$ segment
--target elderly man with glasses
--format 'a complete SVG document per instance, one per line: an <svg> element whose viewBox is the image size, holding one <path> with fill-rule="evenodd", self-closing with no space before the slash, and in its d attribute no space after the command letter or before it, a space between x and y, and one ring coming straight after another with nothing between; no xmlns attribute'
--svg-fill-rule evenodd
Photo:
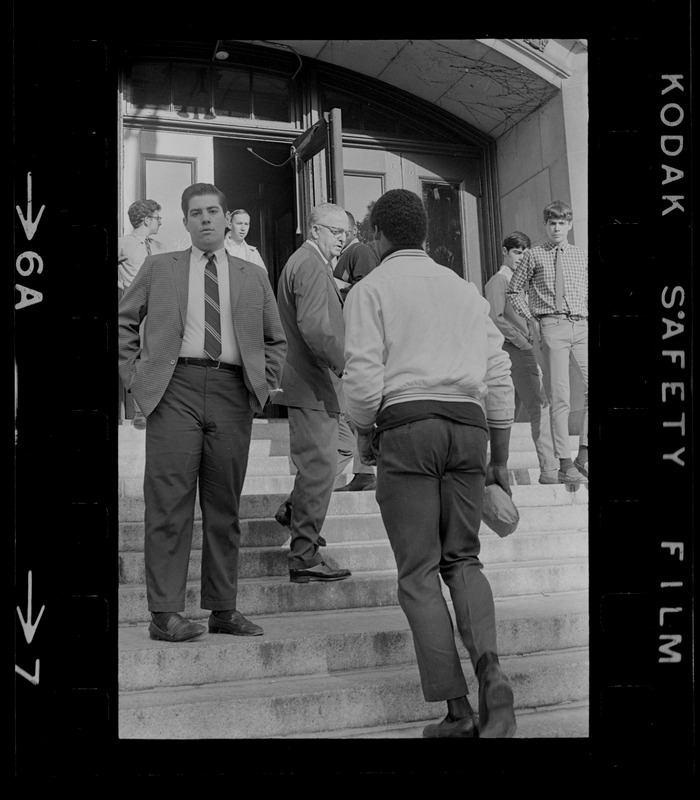
<svg viewBox="0 0 700 800"><path fill-rule="evenodd" d="M289 257L278 282L278 307L288 344L280 391L272 401L287 406L290 432L290 456L297 470L293 491L278 514L286 512L291 534L289 561L290 582L298 583L341 580L351 576L350 571L325 562L318 548L326 544L321 532L329 505L337 471L339 419L342 409L341 377L344 369L344 324L341 298L332 273L331 260L340 254L345 242L348 220L345 210L335 204L325 203L313 208L310 215L307 240Z"/></svg>

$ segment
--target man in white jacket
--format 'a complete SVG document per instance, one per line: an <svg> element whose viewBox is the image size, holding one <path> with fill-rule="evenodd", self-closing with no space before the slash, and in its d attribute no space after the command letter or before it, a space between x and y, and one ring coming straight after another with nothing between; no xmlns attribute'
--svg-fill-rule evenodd
<svg viewBox="0 0 700 800"><path fill-rule="evenodd" d="M245 239L249 231L250 225L250 216L245 209L237 209L230 213L230 220L231 230L226 234L224 243L226 251L231 255L256 264L263 269L267 269L257 248L247 243Z"/></svg>
<svg viewBox="0 0 700 800"><path fill-rule="evenodd" d="M473 285L431 259L422 247L427 237L427 215L418 195L402 189L388 191L374 205L370 219L383 261L350 291L344 308L346 361L343 382L348 414L359 432L359 449L364 462L377 465L377 500L397 564L399 601L412 630L424 697L429 702L446 700L448 714L442 722L425 727L424 736L432 738L472 737L499 738L512 736L516 730L512 689L498 662L493 594L479 559L479 531L485 483L497 483L510 495L507 460L514 405L509 356L502 348L503 337L489 316L489 304ZM450 590L459 631L479 680L479 722L468 700L468 689L456 647L450 614L441 591L440 575ZM487 443L491 441L491 460L487 466Z"/></svg>

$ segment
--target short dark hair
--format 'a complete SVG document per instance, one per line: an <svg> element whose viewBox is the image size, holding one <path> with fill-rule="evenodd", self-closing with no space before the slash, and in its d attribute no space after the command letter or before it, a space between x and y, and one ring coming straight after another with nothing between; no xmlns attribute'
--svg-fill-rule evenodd
<svg viewBox="0 0 700 800"><path fill-rule="evenodd" d="M396 189L385 192L372 207L370 221L372 227L376 227L394 247L422 248L428 234L428 220L427 213L420 197L415 193L405 189Z"/></svg>
<svg viewBox="0 0 700 800"><path fill-rule="evenodd" d="M190 200L192 197L206 195L210 194L215 195L218 199L224 214L228 213L226 197L217 187L212 184L204 183L195 183L184 190L182 195L181 204L183 215L186 219L188 213Z"/></svg>
<svg viewBox="0 0 700 800"><path fill-rule="evenodd" d="M563 201L553 201L544 208L543 216L545 223L552 219L558 219L573 220L573 211L570 205Z"/></svg>
<svg viewBox="0 0 700 800"><path fill-rule="evenodd" d="M503 242L503 247L508 251L515 248L526 249L531 249L531 240L527 235L519 231L515 231L506 236Z"/></svg>
<svg viewBox="0 0 700 800"><path fill-rule="evenodd" d="M137 200L129 206L128 215L130 222L134 228L138 228L143 223L145 219L153 216L161 210L161 206L154 200L147 199L145 200Z"/></svg>

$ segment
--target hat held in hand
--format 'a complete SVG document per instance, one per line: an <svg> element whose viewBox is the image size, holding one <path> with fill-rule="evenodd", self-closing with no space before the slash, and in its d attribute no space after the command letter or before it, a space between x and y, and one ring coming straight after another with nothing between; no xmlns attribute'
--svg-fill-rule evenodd
<svg viewBox="0 0 700 800"><path fill-rule="evenodd" d="M512 499L500 486L494 483L485 487L482 514L482 521L501 538L507 537L515 531L519 522L519 512Z"/></svg>

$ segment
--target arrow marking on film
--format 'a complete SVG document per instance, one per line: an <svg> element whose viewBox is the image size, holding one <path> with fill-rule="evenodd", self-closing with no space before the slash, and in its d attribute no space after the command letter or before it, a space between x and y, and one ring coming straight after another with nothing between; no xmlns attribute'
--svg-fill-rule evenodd
<svg viewBox="0 0 700 800"><path fill-rule="evenodd" d="M33 639L46 606L42 606L35 623L32 623L32 572L28 571L28 596L27 617L26 621L19 606L16 607L18 613L27 643L31 643Z"/></svg>
<svg viewBox="0 0 700 800"><path fill-rule="evenodd" d="M31 682L32 684L37 685L39 684L39 659L37 659L35 663L35 673L33 676L28 673L17 665L15 665L16 672Z"/></svg>
<svg viewBox="0 0 700 800"><path fill-rule="evenodd" d="M32 220L32 185L31 172L27 172L27 216L25 217L19 205L15 206L18 213L28 240L31 240L37 228L46 205L42 205L36 220Z"/></svg>

